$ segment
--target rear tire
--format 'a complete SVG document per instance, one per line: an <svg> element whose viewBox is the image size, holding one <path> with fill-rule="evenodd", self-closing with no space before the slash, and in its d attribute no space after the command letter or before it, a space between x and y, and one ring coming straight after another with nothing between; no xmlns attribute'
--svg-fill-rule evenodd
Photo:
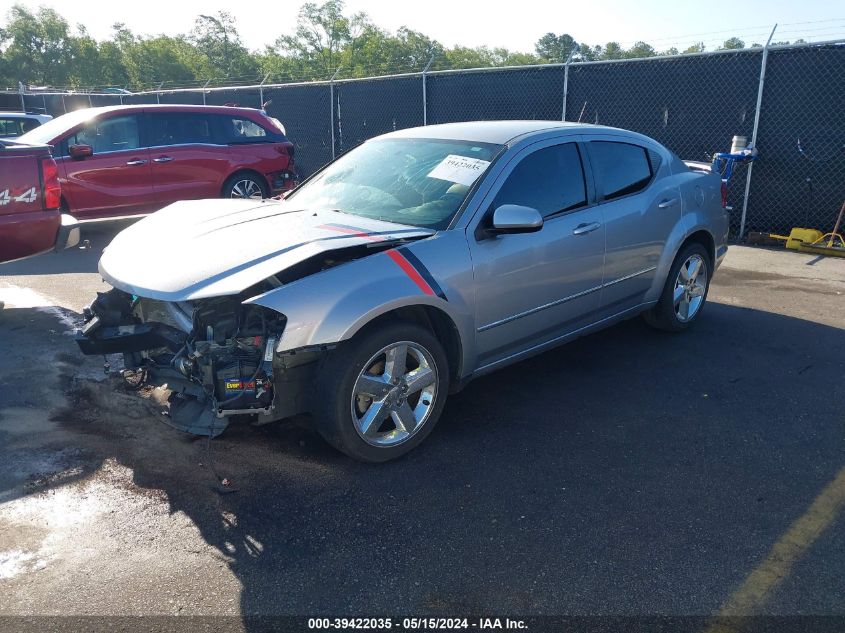
<svg viewBox="0 0 845 633"><path fill-rule="evenodd" d="M413 449L429 435L441 415L449 389L449 371L447 358L442 346L431 331L414 323L397 322L363 331L328 354L318 373L313 408L317 429L327 442L354 459L367 462L383 462L397 458Z"/></svg>
<svg viewBox="0 0 845 633"><path fill-rule="evenodd" d="M712 274L710 256L703 245L696 243L691 243L682 249L675 258L658 303L651 309L643 313L644 320L651 326L662 331L678 332L687 329L700 315L706 301Z"/></svg>
<svg viewBox="0 0 845 633"><path fill-rule="evenodd" d="M255 174L246 173L232 175L225 183L223 187L222 194L222 198L249 199L259 199L268 198L270 193L268 185L263 178Z"/></svg>

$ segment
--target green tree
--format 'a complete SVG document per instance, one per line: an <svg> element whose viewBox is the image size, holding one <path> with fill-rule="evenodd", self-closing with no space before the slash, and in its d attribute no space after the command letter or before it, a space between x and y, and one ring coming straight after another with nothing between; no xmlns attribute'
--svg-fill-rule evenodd
<svg viewBox="0 0 845 633"><path fill-rule="evenodd" d="M279 53L288 55L299 61L303 67L311 70L315 76L328 76L334 73L339 64L342 50L351 38L349 18L343 15L344 4L342 0L329 0L321 5L310 2L304 4L299 11L295 33L278 38L275 47Z"/></svg>
<svg viewBox="0 0 845 633"><path fill-rule="evenodd" d="M99 78L97 83L104 86L127 86L129 83L129 77L125 66L123 62L123 54L118 44L110 39L99 43L99 58L98 62L99 72Z"/></svg>
<svg viewBox="0 0 845 633"><path fill-rule="evenodd" d="M66 62L70 64L69 73L69 83L75 87L83 87L99 85L103 84L100 66L100 52L97 42L88 35L87 31L83 25L77 25L78 36L69 38L69 58Z"/></svg>
<svg viewBox="0 0 845 633"><path fill-rule="evenodd" d="M745 42L737 37L731 37L725 41L721 47L723 49L731 50L734 49L741 49L745 48Z"/></svg>
<svg viewBox="0 0 845 633"><path fill-rule="evenodd" d="M630 58L644 58L656 56L656 51L652 46L642 41L638 41L629 49L625 53L625 57Z"/></svg>
<svg viewBox="0 0 845 633"><path fill-rule="evenodd" d="M234 16L224 10L213 15L199 14L191 31L182 35L138 36L121 23L114 24L112 36L98 43L81 24L72 31L66 19L48 7L33 10L21 3L14 5L6 16L6 24L0 28L0 85L16 88L18 82L79 88L114 85L138 89L155 87L162 83L180 85L212 79L253 79L269 73L273 81L326 79L342 67L342 77L359 77L421 70L433 59L432 69L510 66L544 63L561 63L570 58L580 61L649 57L658 54L652 45L641 41L625 51L617 41L595 46L577 42L571 35L548 32L537 40L534 54L497 47L445 46L424 34L404 26L394 33L375 25L366 13L346 14L343 0L327 0L302 4L293 33L282 36L261 52L250 52L242 42ZM722 49L745 48L744 41L733 36L724 42ZM699 42L683 50L687 53L704 51L704 44ZM660 55L678 55L678 48L669 48Z"/></svg>
<svg viewBox="0 0 845 633"><path fill-rule="evenodd" d="M8 70L14 72L16 81L27 83L46 85L65 85L69 83L72 48L68 22L54 10L42 7L35 14L20 3L10 9L8 22L2 33L0 44Z"/></svg>
<svg viewBox="0 0 845 633"><path fill-rule="evenodd" d="M579 61L594 61L600 59L603 53L603 48L599 45L591 46L587 44L581 43L578 47L576 55Z"/></svg>
<svg viewBox="0 0 845 633"><path fill-rule="evenodd" d="M137 38L123 47L122 58L130 84L134 89L153 88L160 84L174 84L196 80L200 61L195 48L183 38L175 38L162 35L149 38Z"/></svg>
<svg viewBox="0 0 845 633"><path fill-rule="evenodd" d="M703 42L698 42L686 48L682 53L698 53L705 52L706 48Z"/></svg>
<svg viewBox="0 0 845 633"><path fill-rule="evenodd" d="M201 79L224 77L240 77L257 75L259 71L259 62L243 45L233 17L229 12L221 11L214 15L201 15L196 19L194 27L188 38L203 58L198 74Z"/></svg>
<svg viewBox="0 0 845 633"><path fill-rule="evenodd" d="M603 60L609 60L622 59L625 55L625 51L618 42L608 42L604 47L600 57Z"/></svg>
<svg viewBox="0 0 845 633"><path fill-rule="evenodd" d="M542 36L535 44L535 50L540 59L550 62L557 63L561 63L566 62L570 54L574 50L578 49L578 44L571 35L567 34L556 35L555 33L549 32Z"/></svg>

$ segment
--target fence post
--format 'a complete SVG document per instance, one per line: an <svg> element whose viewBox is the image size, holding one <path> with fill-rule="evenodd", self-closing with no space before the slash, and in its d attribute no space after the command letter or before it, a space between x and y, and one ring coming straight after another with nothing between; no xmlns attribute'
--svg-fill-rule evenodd
<svg viewBox="0 0 845 633"><path fill-rule="evenodd" d="M259 87L260 107L263 111L264 107L264 99L263 86L269 77L271 73L267 73L262 80Z"/></svg>
<svg viewBox="0 0 845 633"><path fill-rule="evenodd" d="M426 126L427 124L427 73L434 60L434 55L432 55L422 72L422 81L423 109L423 125Z"/></svg>
<svg viewBox="0 0 845 633"><path fill-rule="evenodd" d="M203 87L202 92L203 105L206 105L206 92L207 87L211 80L210 78L209 80L207 80Z"/></svg>
<svg viewBox="0 0 845 633"><path fill-rule="evenodd" d="M575 52L574 48L570 53L565 63L565 72L562 102L562 115L561 120L566 122L567 102L569 75L570 64Z"/></svg>
<svg viewBox="0 0 845 633"><path fill-rule="evenodd" d="M25 100L24 95L24 86L22 82L19 82L19 86L18 87L21 106L21 110L22 112L26 112Z"/></svg>
<svg viewBox="0 0 845 633"><path fill-rule="evenodd" d="M763 93L769 47L778 24L775 24L765 45L763 48L756 106L751 142L751 146L756 148L756 144L761 111ZM752 176L752 172L754 163L752 161L748 166L739 233L738 238L740 241L744 235L747 213L748 201Z"/></svg>
<svg viewBox="0 0 845 633"><path fill-rule="evenodd" d="M332 151L332 159L334 160L336 156L335 143L335 124L334 101L334 85L335 79L341 68L339 65L330 80L330 98L331 102L330 113L331 137Z"/></svg>

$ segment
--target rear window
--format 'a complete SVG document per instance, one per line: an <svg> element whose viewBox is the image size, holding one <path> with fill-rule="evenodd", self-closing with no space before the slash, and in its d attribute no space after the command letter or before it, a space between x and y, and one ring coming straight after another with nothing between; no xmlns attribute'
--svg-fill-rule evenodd
<svg viewBox="0 0 845 633"><path fill-rule="evenodd" d="M652 170L646 149L640 146L621 142L591 141L590 146L590 156L601 191L605 200L617 198L644 190L648 185L652 176Z"/></svg>
<svg viewBox="0 0 845 633"><path fill-rule="evenodd" d="M267 141L270 134L266 129L252 120L240 117L218 116L220 142L225 143L248 143L263 142ZM278 137L278 131L274 134ZM279 140L275 138L272 140Z"/></svg>

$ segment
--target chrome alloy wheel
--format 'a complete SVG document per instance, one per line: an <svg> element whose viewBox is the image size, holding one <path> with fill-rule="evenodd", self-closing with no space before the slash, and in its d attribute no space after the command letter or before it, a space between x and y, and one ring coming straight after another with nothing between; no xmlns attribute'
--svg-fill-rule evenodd
<svg viewBox="0 0 845 633"><path fill-rule="evenodd" d="M356 429L361 438L371 445L384 447L397 445L408 439L421 428L430 416L437 396L438 370L431 354L417 343L403 341L388 345L380 350L366 362L354 385L351 404L351 414Z"/></svg>
<svg viewBox="0 0 845 633"><path fill-rule="evenodd" d="M680 322L687 322L694 318L701 307L707 288L707 263L700 254L693 254L684 262L679 271L674 290L673 299L676 316Z"/></svg>
<svg viewBox="0 0 845 633"><path fill-rule="evenodd" d="M250 179L245 179L239 181L234 184L231 190L231 198L256 199L262 199L262 192L260 187L257 183Z"/></svg>

